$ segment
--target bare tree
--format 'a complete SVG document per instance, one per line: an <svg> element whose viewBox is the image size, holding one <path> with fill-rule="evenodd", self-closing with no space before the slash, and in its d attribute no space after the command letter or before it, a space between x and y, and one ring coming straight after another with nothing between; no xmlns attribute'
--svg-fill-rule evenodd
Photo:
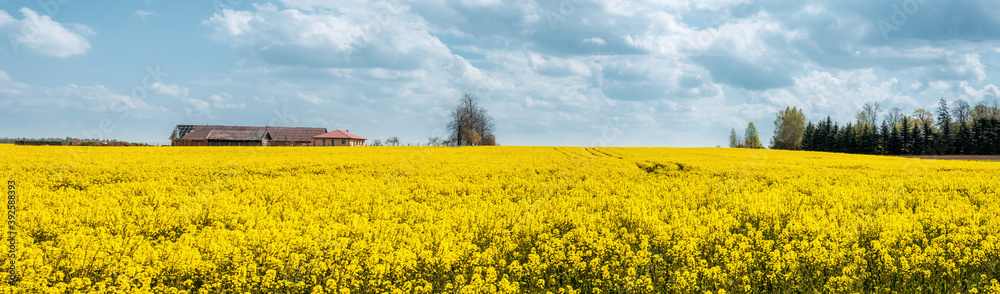
<svg viewBox="0 0 1000 294"><path fill-rule="evenodd" d="M428 141L427 146L439 146L443 145L443 140L436 136L429 138Z"/></svg>
<svg viewBox="0 0 1000 294"><path fill-rule="evenodd" d="M956 106L954 110L954 116L957 123L964 124L970 119L971 113L971 107L969 103L964 100L960 99L955 102Z"/></svg>
<svg viewBox="0 0 1000 294"><path fill-rule="evenodd" d="M383 146L383 144L381 140L375 139L371 144L370 142L370 146Z"/></svg>
<svg viewBox="0 0 1000 294"><path fill-rule="evenodd" d="M991 114L993 118L995 118L1000 119L1000 99L994 99L992 109L991 107L992 111Z"/></svg>
<svg viewBox="0 0 1000 294"><path fill-rule="evenodd" d="M496 141L494 136L491 133L489 136L485 136L481 137L479 145L490 146L497 146L499 145Z"/></svg>
<svg viewBox="0 0 1000 294"><path fill-rule="evenodd" d="M492 117L480 106L477 98L469 94L465 94L460 100L458 105L451 114L451 120L447 126L451 134L450 142L456 146L496 145L496 141L493 132L494 126Z"/></svg>
<svg viewBox="0 0 1000 294"><path fill-rule="evenodd" d="M893 107L893 108L889 110L887 114L885 116L885 121L889 122L890 127L893 127L903 118L902 109L898 107Z"/></svg>
<svg viewBox="0 0 1000 294"><path fill-rule="evenodd" d="M882 111L882 107L880 103L872 101L873 102L868 102L863 105L862 110L864 113L866 119L869 126L875 126L877 123L878 117L881 111Z"/></svg>
<svg viewBox="0 0 1000 294"><path fill-rule="evenodd" d="M388 138L384 141L386 146L399 146L399 138L395 136Z"/></svg>

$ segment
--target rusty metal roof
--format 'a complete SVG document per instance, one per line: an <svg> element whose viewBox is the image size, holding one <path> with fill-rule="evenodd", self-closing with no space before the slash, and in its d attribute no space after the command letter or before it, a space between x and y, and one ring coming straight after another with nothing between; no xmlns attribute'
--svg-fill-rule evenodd
<svg viewBox="0 0 1000 294"><path fill-rule="evenodd" d="M266 137L269 141L271 138L267 131L231 130L211 130L205 139L212 140L243 141L260 141Z"/></svg>
<svg viewBox="0 0 1000 294"><path fill-rule="evenodd" d="M207 140L213 131L250 131L267 132L270 136L271 140L276 141L305 142L312 142L312 136L327 133L326 128L291 127L237 126L197 125L178 125L170 139L199 140ZM233 135L240 134L235 132ZM219 133L221 137L223 133Z"/></svg>

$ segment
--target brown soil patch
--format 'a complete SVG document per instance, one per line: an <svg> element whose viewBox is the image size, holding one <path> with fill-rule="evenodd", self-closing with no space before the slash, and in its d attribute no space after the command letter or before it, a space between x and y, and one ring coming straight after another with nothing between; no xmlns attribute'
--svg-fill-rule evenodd
<svg viewBox="0 0 1000 294"><path fill-rule="evenodd" d="M944 160L958 160L981 161L1000 161L1000 156L994 155L980 156L982 155L939 155L937 156L900 156L898 157L913 158L927 159Z"/></svg>

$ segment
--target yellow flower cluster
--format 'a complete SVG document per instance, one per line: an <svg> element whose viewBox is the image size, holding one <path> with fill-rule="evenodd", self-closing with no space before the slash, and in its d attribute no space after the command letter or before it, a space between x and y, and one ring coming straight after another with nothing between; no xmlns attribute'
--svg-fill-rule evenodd
<svg viewBox="0 0 1000 294"><path fill-rule="evenodd" d="M885 293L999 293L1000 253L1000 163L943 161L823 153L735 149L494 147L456 148L429 147L299 148L218 147L35 147L0 145L0 180L16 180L18 198L17 285L0 285L1 292L84 293L631 293L772 293L776 292ZM0 254L4 268L11 262L7 254ZM0 271L0 281L10 280L7 270Z"/></svg>

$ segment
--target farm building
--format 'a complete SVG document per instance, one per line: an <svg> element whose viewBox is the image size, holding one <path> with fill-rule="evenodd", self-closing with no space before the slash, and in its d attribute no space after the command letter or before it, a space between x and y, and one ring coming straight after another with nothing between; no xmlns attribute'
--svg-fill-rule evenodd
<svg viewBox="0 0 1000 294"><path fill-rule="evenodd" d="M314 146L364 146L367 139L352 133L347 130L342 131L340 130L336 130L331 132L319 135L313 136L314 142Z"/></svg>
<svg viewBox="0 0 1000 294"><path fill-rule="evenodd" d="M282 127L228 126L196 125L177 125L170 137L172 146L310 146L314 143L312 136L323 134L328 131L324 128Z"/></svg>

